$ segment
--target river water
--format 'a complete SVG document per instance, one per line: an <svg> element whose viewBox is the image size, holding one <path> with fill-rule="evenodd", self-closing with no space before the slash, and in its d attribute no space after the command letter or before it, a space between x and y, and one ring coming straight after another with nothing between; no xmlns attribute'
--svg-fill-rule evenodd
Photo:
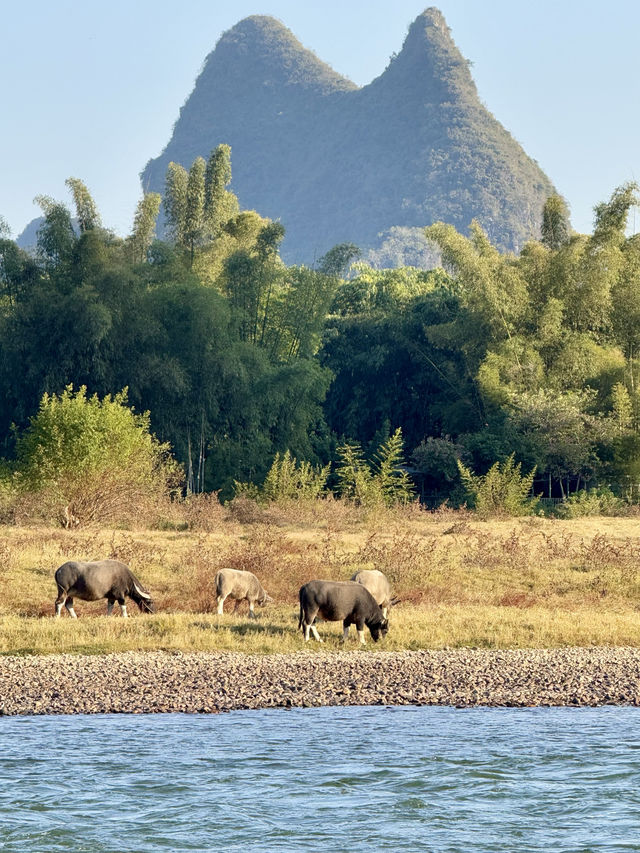
<svg viewBox="0 0 640 853"><path fill-rule="evenodd" d="M548 853L640 850L640 711L630 708L461 709L429 707L378 707L248 711L212 716L156 715L115 715L0 718L0 851L40 852L245 851L544 851Z"/></svg>

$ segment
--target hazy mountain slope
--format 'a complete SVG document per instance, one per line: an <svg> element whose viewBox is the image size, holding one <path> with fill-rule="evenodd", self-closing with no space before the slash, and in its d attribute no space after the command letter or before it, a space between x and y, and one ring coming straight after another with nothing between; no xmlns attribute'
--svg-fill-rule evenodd
<svg viewBox="0 0 640 853"><path fill-rule="evenodd" d="M193 91L181 111L170 142L160 156L148 163L142 176L144 188L162 191L167 164L173 160L188 167L197 155L206 156L221 141L232 145L233 186L242 206L281 220L288 231L283 253L286 259L309 263L337 242L352 241L365 248L378 246L380 233L395 226L422 227L440 218L465 230L472 218L478 219L494 241L504 248L519 248L527 238L538 235L542 204L554 188L539 167L481 103L466 62L452 40L441 12L429 8L413 22L401 51L379 77L361 89L339 75L302 46L282 24L270 17L250 16L225 33L207 59Z"/></svg>

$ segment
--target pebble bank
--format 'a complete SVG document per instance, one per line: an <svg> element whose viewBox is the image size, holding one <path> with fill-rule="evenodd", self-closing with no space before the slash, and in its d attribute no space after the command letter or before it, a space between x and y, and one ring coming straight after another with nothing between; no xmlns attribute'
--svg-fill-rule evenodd
<svg viewBox="0 0 640 853"><path fill-rule="evenodd" d="M376 652L362 650L346 652L308 652L266 656L225 653L130 652L100 656L59 655L26 657L0 656L0 715L175 712L206 713L246 709L306 707L340 705L373 705L534 706L538 705L565 706L617 704L640 705L640 648L565 648L546 650L467 650Z"/></svg>

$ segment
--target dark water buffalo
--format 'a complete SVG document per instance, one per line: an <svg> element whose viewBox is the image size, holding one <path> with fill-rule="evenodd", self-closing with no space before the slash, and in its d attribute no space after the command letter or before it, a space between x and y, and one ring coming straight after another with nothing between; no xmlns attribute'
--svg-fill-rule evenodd
<svg viewBox="0 0 640 853"><path fill-rule="evenodd" d="M299 592L300 612L298 627L302 628L305 642L309 640L309 633L312 632L315 639L322 642L314 624L316 617L329 621L343 621L343 640L346 641L350 624L355 624L361 644L365 644L364 629L365 624L369 628L372 639L376 642L388 632L388 622L372 595L363 585L353 582L340 582L321 580L314 580L302 586Z"/></svg>
<svg viewBox="0 0 640 853"><path fill-rule="evenodd" d="M217 572L214 580L216 589L217 613L222 615L224 602L227 597L240 601L246 599L249 604L249 618L255 618L254 605L264 606L268 602L273 600L265 591L256 576L248 571L225 568Z"/></svg>
<svg viewBox="0 0 640 853"><path fill-rule="evenodd" d="M123 617L127 617L125 596L130 597L143 612L154 613L154 605L151 597L126 565L116 560L104 560L91 562L69 561L58 568L55 574L55 578L58 589L58 596L55 603L56 609L56 617L60 617L63 604L72 618L77 618L72 604L74 597L88 601L93 601L106 598L108 603L107 613L111 614L115 601L119 603Z"/></svg>

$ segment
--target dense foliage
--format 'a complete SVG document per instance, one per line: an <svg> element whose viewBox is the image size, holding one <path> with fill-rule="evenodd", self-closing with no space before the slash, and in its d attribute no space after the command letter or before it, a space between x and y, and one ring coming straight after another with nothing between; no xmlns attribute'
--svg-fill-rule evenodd
<svg viewBox="0 0 640 853"><path fill-rule="evenodd" d="M262 479L276 452L288 449L304 458L314 458L315 426L321 421L321 403L330 381L330 373L315 360L324 318L339 279L309 269L284 267L277 253L284 229L252 212L238 213L222 178L207 207L195 203L202 191L196 180L173 180L178 169L169 174L164 205L175 211L175 239L170 243L150 242L148 222L158 204L154 197L142 201L131 237L120 240L78 209L79 230L74 229L70 211L49 199L40 199L45 215L35 256L23 252L9 239L0 240L0 279L3 293L0 321L0 437L5 458L15 455L14 436L26 427L45 393L57 394L71 383L101 397L128 388L128 399L136 410L151 412L151 427L162 440L170 443L187 470L199 470L198 488L230 488L234 479ZM88 192L76 182L74 200L87 208ZM199 453L207 459L206 471L190 459ZM171 205L183 187L185 203ZM228 152L215 150L210 160L217 160ZM197 171L207 174L207 166L197 164Z"/></svg>
<svg viewBox="0 0 640 853"><path fill-rule="evenodd" d="M160 442L168 442L185 470L187 491L222 490L223 498L233 495L234 482L266 484L260 495L321 492L325 487L365 504L375 490L384 504L410 499L409 472L421 496L463 502L475 490L514 475L516 505L526 505L523 472L535 472L534 493L558 500L597 486L600 505L608 485L622 498L637 500L640 477L640 236L626 236L628 212L637 201L635 185L623 186L597 208L593 235L572 234L563 200L551 195L541 213L542 233L517 255L500 253L476 223L467 237L439 222L425 229L445 267L428 271L411 268L376 270L358 260L354 244L336 245L314 268L284 265L279 251L285 227L239 207L230 190L230 150L221 145L187 171L174 164L168 170L164 197L171 237L162 243L152 237L161 198L153 193L141 200L130 236L122 240L103 228L92 198L80 180L69 179L76 215L51 198L38 198L45 214L36 252L26 253L0 232L0 440L6 465L22 466L34 415L61 401L72 406L70 385L82 391L84 402L115 399L127 387L127 406L150 414L148 425ZM575 513L597 503L594 491L571 501ZM44 476L51 460L44 454L36 468Z"/></svg>
<svg viewBox="0 0 640 853"><path fill-rule="evenodd" d="M640 406L638 387L640 316L640 236L626 237L628 211L637 202L636 187L628 184L615 191L610 201L597 206L593 235L571 234L563 201L552 195L544 208L542 239L529 242L518 256L499 253L476 223L467 238L451 226L438 223L426 229L427 236L440 248L446 271L355 269L355 277L340 286L328 321L320 359L335 375L324 409L330 427L366 445L376 441L383 425L401 425L425 494L446 492L461 497L456 459L480 474L513 455L526 471L536 470L535 492L559 499L590 484L609 482L625 497L638 499Z"/></svg>

